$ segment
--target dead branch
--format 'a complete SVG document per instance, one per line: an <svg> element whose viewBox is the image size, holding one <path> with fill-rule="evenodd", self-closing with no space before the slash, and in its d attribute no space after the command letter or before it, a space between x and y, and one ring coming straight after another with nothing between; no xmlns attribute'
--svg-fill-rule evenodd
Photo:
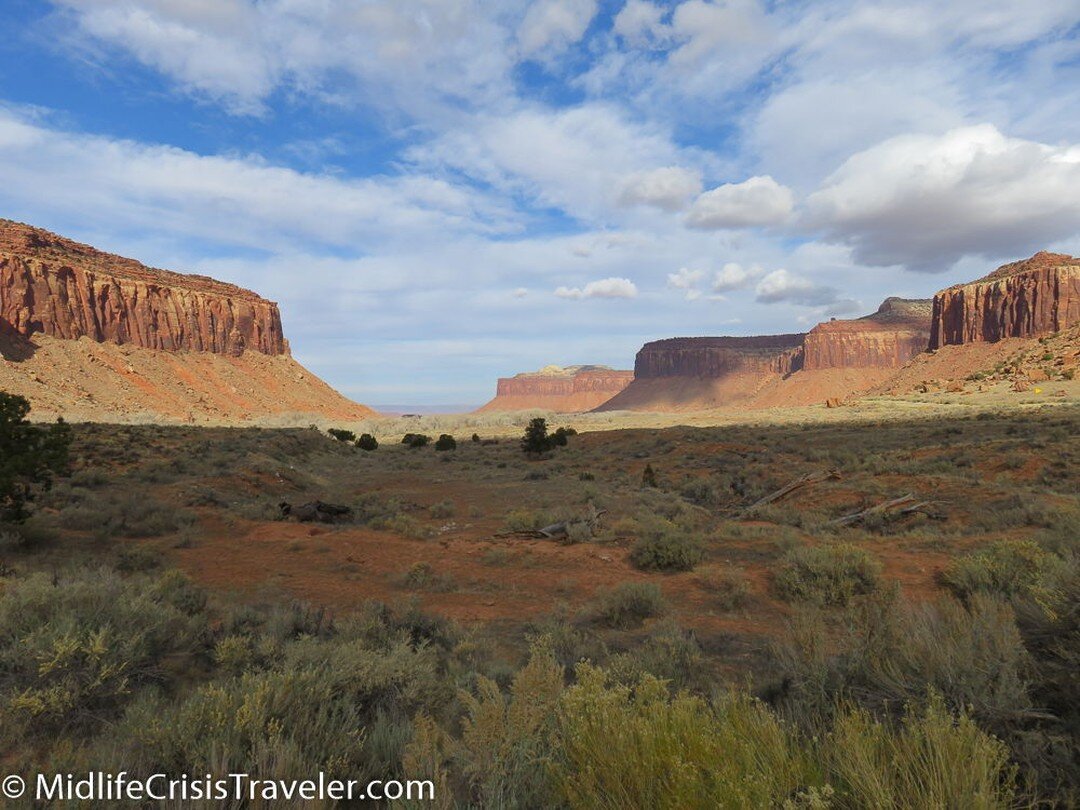
<svg viewBox="0 0 1080 810"><path fill-rule="evenodd" d="M560 539L569 537L570 527L576 524L583 524L588 526L590 534L595 534L600 518L607 513L607 510L600 510L590 503L587 515L572 518L549 525L536 530L524 530L504 532L493 535L495 538L516 537L535 539Z"/></svg>
<svg viewBox="0 0 1080 810"><path fill-rule="evenodd" d="M909 494L887 501L857 512L837 518L823 525L828 526L840 526L851 525L862 521L871 516L885 513L895 510L901 510L901 514L924 510L931 502L917 502L915 495Z"/></svg>
<svg viewBox="0 0 1080 810"><path fill-rule="evenodd" d="M842 476L836 469L806 473L783 487L763 497L743 510L743 515L749 514L761 507L770 504L783 498L795 491L806 486L822 482L826 480L839 480Z"/></svg>

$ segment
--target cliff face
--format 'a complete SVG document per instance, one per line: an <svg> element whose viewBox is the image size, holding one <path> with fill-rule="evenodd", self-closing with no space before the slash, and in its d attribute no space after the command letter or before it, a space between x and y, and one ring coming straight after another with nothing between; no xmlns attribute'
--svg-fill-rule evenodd
<svg viewBox="0 0 1080 810"><path fill-rule="evenodd" d="M800 334L785 334L772 336L675 338L647 343L636 355L634 379L646 379L664 377L699 377L714 378L741 372L789 374L801 363L800 350L804 336Z"/></svg>
<svg viewBox="0 0 1080 810"><path fill-rule="evenodd" d="M247 290L202 276L181 274L149 268L136 261L104 253L40 229L0 219L0 322L24 337L40 334L63 339L89 338L94 341L169 351L188 350L237 356L248 350L274 356L288 353L277 305Z"/></svg>
<svg viewBox="0 0 1080 810"><path fill-rule="evenodd" d="M524 373L498 380L496 398L481 407L479 411L497 411L542 409L560 412L574 412L591 410L623 390L633 380L634 374L630 371L616 370L601 366L576 366L565 368L552 366L538 372Z"/></svg>
<svg viewBox="0 0 1080 810"><path fill-rule="evenodd" d="M806 334L803 349L803 368L807 370L857 368L899 368L928 347L930 333L931 301L890 298L884 302L876 313L854 320L835 320L819 324Z"/></svg>
<svg viewBox="0 0 1080 810"><path fill-rule="evenodd" d="M854 320L835 320L817 325L809 333L746 337L675 338L648 343L637 353L634 381L630 386L601 406L598 410L692 410L736 406L753 408L812 404L869 390L928 347L931 301L890 298L873 314Z"/></svg>
<svg viewBox="0 0 1080 810"><path fill-rule="evenodd" d="M1065 255L1041 252L1028 259L1003 266L983 279L951 287L938 293L933 302L930 348L936 350L943 346L979 342L993 342L1012 337L1034 337L1052 334L1080 321L1080 259Z"/></svg>

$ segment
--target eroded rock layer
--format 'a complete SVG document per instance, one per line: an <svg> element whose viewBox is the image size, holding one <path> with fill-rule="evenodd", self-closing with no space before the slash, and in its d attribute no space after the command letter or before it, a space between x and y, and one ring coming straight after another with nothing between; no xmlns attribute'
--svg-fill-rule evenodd
<svg viewBox="0 0 1080 810"><path fill-rule="evenodd" d="M1080 259L1062 254L1039 252L1029 259L1005 265L983 278L973 282L952 286L938 293L933 302L930 348L936 350L943 346L979 342L994 342L1007 338L1028 338L1052 334L1080 321Z"/></svg>
<svg viewBox="0 0 1080 810"><path fill-rule="evenodd" d="M68 340L86 337L94 341L168 351L188 350L238 356L248 349L270 355L288 354L277 305L247 290L208 278L149 268L136 261L108 254L37 228L0 219L0 322L5 322L10 330L27 337L37 333Z"/></svg>
<svg viewBox="0 0 1080 810"><path fill-rule="evenodd" d="M819 324L805 335L802 366L805 370L857 368L899 368L928 347L930 331L931 301L926 299L903 299L893 297L886 299L876 313L855 320L833 320Z"/></svg>
<svg viewBox="0 0 1080 810"><path fill-rule="evenodd" d="M483 411L507 411L540 409L558 412L580 412L594 409L624 389L634 378L634 372L614 369L604 366L593 365L565 367L550 366L537 372L529 372L498 380L496 397L478 410Z"/></svg>
<svg viewBox="0 0 1080 810"><path fill-rule="evenodd" d="M834 320L818 325L808 333L747 337L675 338L647 343L638 353L635 364L635 381L623 391L597 410L692 410L735 406L752 408L812 404L827 399L840 399L872 388L928 347L931 301L890 298L873 314L854 320Z"/></svg>

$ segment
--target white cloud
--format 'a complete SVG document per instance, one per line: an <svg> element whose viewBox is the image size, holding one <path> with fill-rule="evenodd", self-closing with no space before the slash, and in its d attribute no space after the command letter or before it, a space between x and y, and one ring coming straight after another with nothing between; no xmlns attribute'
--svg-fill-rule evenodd
<svg viewBox="0 0 1080 810"><path fill-rule="evenodd" d="M707 230L781 224L790 216L794 206L794 195L790 189L776 182L770 175L752 177L742 183L722 185L704 193L697 198L686 218L686 222L689 227Z"/></svg>
<svg viewBox="0 0 1080 810"><path fill-rule="evenodd" d="M442 227L451 232L503 232L516 229L514 213L468 187L419 174L351 179L299 171L269 164L259 158L204 155L173 147L119 140L49 128L30 116L0 106L0 173L6 180L0 187L0 200L33 212L64 213L88 227L169 229L175 236L186 235L263 248L300 240L340 245L381 244L388 236L424 238Z"/></svg>
<svg viewBox="0 0 1080 810"><path fill-rule="evenodd" d="M668 274L667 278L669 287L686 290L695 287L705 274L704 270L692 269L685 267L679 269L676 273Z"/></svg>
<svg viewBox="0 0 1080 810"><path fill-rule="evenodd" d="M518 299L527 297L529 293L528 288L520 287L515 289L512 294L514 298L518 298Z"/></svg>
<svg viewBox="0 0 1080 810"><path fill-rule="evenodd" d="M1080 234L1080 145L1054 146L1005 136L990 124L954 129L942 135L906 135L892 138L849 158L807 201L806 224L823 232L830 240L852 246L855 260L872 265L905 265L912 269L942 271L966 254L992 256L1025 254L1056 241Z"/></svg>
<svg viewBox="0 0 1080 810"><path fill-rule="evenodd" d="M334 94L342 76L356 83L347 93L370 104L405 109L415 115L430 115L442 102L480 102L508 94L513 59L509 13L503 4L482 8L472 0L380 0L358 3L347 0L326 0L316 3L284 1L254 3L243 0L126 0L52 0L66 12L80 36L116 47L171 78L183 89L218 101L236 113L259 112L270 94L281 87L318 97Z"/></svg>
<svg viewBox="0 0 1080 810"><path fill-rule="evenodd" d="M776 303L785 302L808 306L820 306L832 304L837 300L836 290L830 287L818 284L808 279L791 273L785 269L778 269L766 275L755 287L756 300L761 303Z"/></svg>
<svg viewBox="0 0 1080 810"><path fill-rule="evenodd" d="M528 57L532 57L547 49L560 50L580 40L597 11L597 0L541 0L530 5L517 31L517 38L522 54Z"/></svg>
<svg viewBox="0 0 1080 810"><path fill-rule="evenodd" d="M469 119L465 124L409 151L408 156L418 167L431 172L459 172L506 193L527 196L532 203L557 208L584 221L609 222L618 215L618 200L629 178L648 177L656 168L681 163L684 155L664 128L633 122L614 104L589 103L557 111L534 106L500 114ZM654 180L651 191L654 204L671 199L673 179L669 172L665 190ZM687 175L680 175L679 183L686 184Z"/></svg>
<svg viewBox="0 0 1080 810"><path fill-rule="evenodd" d="M628 279L612 277L587 283L583 288L570 288L563 286L558 287L554 293L557 297L571 299L597 298L622 299L629 299L637 297L638 291L636 285Z"/></svg>
<svg viewBox="0 0 1080 810"><path fill-rule="evenodd" d="M719 293L731 291L743 288L749 285L753 279L760 276L764 271L760 266L754 265L745 269L740 263L728 262L719 270L715 273L712 284L713 291Z"/></svg>
<svg viewBox="0 0 1080 810"><path fill-rule="evenodd" d="M684 291L684 296L687 301L697 300L702 294L698 287L699 282L705 277L705 271L686 267L682 267L675 273L667 274L667 287Z"/></svg>
<svg viewBox="0 0 1080 810"><path fill-rule="evenodd" d="M664 12L661 7L647 0L628 0L614 19L612 29L615 34L635 45L643 45L662 31L661 20Z"/></svg>
<svg viewBox="0 0 1080 810"><path fill-rule="evenodd" d="M670 212L684 209L692 198L701 192L701 178L698 172L676 166L671 166L632 174L625 182L617 201L623 205L648 205Z"/></svg>

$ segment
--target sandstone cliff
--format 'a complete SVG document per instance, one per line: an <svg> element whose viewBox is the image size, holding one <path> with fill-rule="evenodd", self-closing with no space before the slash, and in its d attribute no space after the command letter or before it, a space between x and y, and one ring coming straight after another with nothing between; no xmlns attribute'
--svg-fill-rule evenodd
<svg viewBox="0 0 1080 810"><path fill-rule="evenodd" d="M982 279L942 290L934 297L930 342L930 348L936 350L944 346L980 342L994 342L1007 338L1028 338L1052 334L1080 321L1080 259L1061 254L1039 252L1029 259L1005 265Z"/></svg>
<svg viewBox="0 0 1080 810"><path fill-rule="evenodd" d="M0 219L0 389L29 398L33 417L116 422L147 421L216 424L305 424L328 420L357 420L372 415L371 410L345 398L290 357L277 305L241 288L208 278L148 268L136 261L108 254L27 225Z"/></svg>
<svg viewBox="0 0 1080 810"><path fill-rule="evenodd" d="M926 349L929 337L930 301L889 298L872 314L856 320L834 320L815 326L809 333L750 337L677 338L647 343L636 356L634 382L596 410L694 410L734 406L754 408L811 404L830 399L842 399L880 384L911 358Z"/></svg>
<svg viewBox="0 0 1080 810"><path fill-rule="evenodd" d="M854 320L833 320L819 324L806 334L803 349L802 368L806 370L834 368L899 368L928 347L930 332L931 300L903 299L892 297L885 300L876 313Z"/></svg>
<svg viewBox="0 0 1080 810"><path fill-rule="evenodd" d="M270 355L288 354L277 305L247 290L202 276L182 274L149 268L136 261L104 253L40 229L0 219L0 320L23 336L42 334L67 340L85 337L95 341L171 351L186 350L238 355L249 349Z"/></svg>
<svg viewBox="0 0 1080 810"><path fill-rule="evenodd" d="M594 409L628 386L635 375L631 371L615 370L605 366L590 365L565 367L549 366L537 372L529 372L498 380L496 397L478 410L482 412L542 409L557 412L580 412Z"/></svg>

